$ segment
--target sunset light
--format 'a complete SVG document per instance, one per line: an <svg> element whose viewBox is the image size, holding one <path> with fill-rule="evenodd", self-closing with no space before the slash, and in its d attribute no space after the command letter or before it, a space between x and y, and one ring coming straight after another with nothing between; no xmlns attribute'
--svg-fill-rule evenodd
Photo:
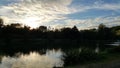
<svg viewBox="0 0 120 68"><path fill-rule="evenodd" d="M116 1L110 0L111 1L105 0L89 0L91 1L85 0L2 0L0 3L0 17L4 19L4 18L8 18L7 19L5 23L7 24L14 23L18 22L29 26L32 28L35 28L41 25L49 26L57 28L55 27L57 26L64 27L68 26L70 27L74 25L78 26L79 29L96 28L93 26L98 26L99 24L104 23L106 25L111 27L112 26L119 25L120 16L119 10L120 12L120 4L119 0L114 0ZM111 23L111 21L113 22L115 23Z"/></svg>
<svg viewBox="0 0 120 68"><path fill-rule="evenodd" d="M0 68L120 68L120 0L0 0Z"/></svg>
<svg viewBox="0 0 120 68"><path fill-rule="evenodd" d="M33 17L29 17L22 20L22 21L24 25L30 26L30 28L35 28L39 27L40 24L36 23L37 21L38 20L39 20L39 18ZM39 21L39 22L40 22L41 21Z"/></svg>

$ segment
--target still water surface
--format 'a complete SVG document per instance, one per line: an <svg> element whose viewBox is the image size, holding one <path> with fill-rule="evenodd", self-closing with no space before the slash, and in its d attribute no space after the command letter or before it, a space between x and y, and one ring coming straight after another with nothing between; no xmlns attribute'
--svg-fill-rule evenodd
<svg viewBox="0 0 120 68"><path fill-rule="evenodd" d="M45 52L47 53L46 54L42 54L42 55L36 52L32 52L29 54L22 54L18 56L13 57L5 56L3 57L0 64L0 68L48 68L59 67L63 67L64 63L63 58L64 60L63 55L64 55L62 51L60 50L55 51L57 50L49 50Z"/></svg>

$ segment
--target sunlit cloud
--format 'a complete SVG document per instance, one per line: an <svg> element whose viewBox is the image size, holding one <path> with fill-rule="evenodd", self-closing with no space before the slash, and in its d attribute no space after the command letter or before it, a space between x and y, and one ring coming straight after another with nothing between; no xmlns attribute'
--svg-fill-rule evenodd
<svg viewBox="0 0 120 68"><path fill-rule="evenodd" d="M6 6L2 6L0 10L1 11L3 11L0 14L2 16L6 16L9 20L9 22L4 22L7 23L16 23L20 22L21 23L32 27L31 24L32 23L36 23L36 27L38 25L44 25L44 23L50 22L54 20L61 20L66 18L65 15L71 13L70 9L71 11L71 9L67 6L71 4L72 0L64 0L66 1L62 0L18 0L17 2L10 4ZM32 19L34 20L29 20ZM33 27L35 27L34 25ZM29 19L26 19L27 18Z"/></svg>
<svg viewBox="0 0 120 68"><path fill-rule="evenodd" d="M81 3L80 5L75 5L74 7L78 10L75 10L75 12L84 12L88 11L92 9L92 10L96 9L97 10L111 10L119 12L120 10L120 6L119 8L120 4L120 3L103 3L105 2L101 0L97 0L99 1L96 1L89 5L85 5ZM77 7L75 7L75 6L76 6Z"/></svg>
<svg viewBox="0 0 120 68"><path fill-rule="evenodd" d="M110 15L114 15L114 12L119 13L120 9L120 2L116 3L112 3L106 2L103 0L97 0L95 1L91 0L90 4L85 4L81 2L78 3L80 4L73 4L73 1L76 1L77 3L77 0L10 0L4 1L4 0L1 2L6 2L6 4L1 4L0 8L0 17L4 19L5 23L5 24L16 23L20 23L24 25L31 26L29 27L35 28L41 25L50 26L54 27L55 28L67 27L70 26L70 27L76 25L80 28L82 27L83 28L90 27L90 25L93 26L97 26L100 22L105 23L106 23L111 26L110 24L112 24L109 22L119 21L117 20L113 19L118 17L116 16L115 16L111 19L104 18L104 16L97 16L93 18L90 18L90 16L86 19L81 19L79 18L79 14L76 16L74 15L75 13L81 13L88 12L88 14L90 14L89 11L94 10L100 10L115 11ZM68 16L71 14L73 14L73 16L77 18L73 19L72 19ZM94 12L97 14L99 14L99 12ZM114 25L116 24L111 23ZM82 0L84 1L86 0Z"/></svg>
<svg viewBox="0 0 120 68"><path fill-rule="evenodd" d="M100 17L85 19L74 19L64 20L66 21L66 25L72 27L73 27L73 25L79 26L78 27L80 30L85 29L97 28L99 25L99 24L103 23L104 24L108 27L110 27L120 25L120 16L115 16L117 17Z"/></svg>

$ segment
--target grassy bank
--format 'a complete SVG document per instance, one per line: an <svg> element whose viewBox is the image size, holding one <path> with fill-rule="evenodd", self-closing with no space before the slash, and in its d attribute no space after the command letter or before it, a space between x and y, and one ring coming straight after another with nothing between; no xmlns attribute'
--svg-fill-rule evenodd
<svg viewBox="0 0 120 68"><path fill-rule="evenodd" d="M95 61L87 62L84 64L80 64L68 66L64 67L67 68L119 68L120 66L120 54L115 54L117 53L113 54L114 53L110 54L105 54L106 59L105 57L105 59L101 59L100 61L93 62Z"/></svg>

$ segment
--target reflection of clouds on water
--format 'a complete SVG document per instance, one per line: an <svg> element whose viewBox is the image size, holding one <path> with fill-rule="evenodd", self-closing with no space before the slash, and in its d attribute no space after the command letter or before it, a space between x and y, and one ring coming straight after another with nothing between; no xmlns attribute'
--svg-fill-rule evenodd
<svg viewBox="0 0 120 68"><path fill-rule="evenodd" d="M59 67L63 67L64 62L63 61L64 57L63 59L63 52L61 52L61 50L56 51L54 50L50 50L45 53L47 54L42 55L38 54L40 53L32 52L28 55L21 55L18 57L3 57L0 65L0 68L48 68Z"/></svg>
<svg viewBox="0 0 120 68"><path fill-rule="evenodd" d="M97 44L97 47L95 49L95 53L99 53L99 44Z"/></svg>
<svg viewBox="0 0 120 68"><path fill-rule="evenodd" d="M117 41L111 44L107 44L109 45L116 46L120 46L120 40L117 40Z"/></svg>

